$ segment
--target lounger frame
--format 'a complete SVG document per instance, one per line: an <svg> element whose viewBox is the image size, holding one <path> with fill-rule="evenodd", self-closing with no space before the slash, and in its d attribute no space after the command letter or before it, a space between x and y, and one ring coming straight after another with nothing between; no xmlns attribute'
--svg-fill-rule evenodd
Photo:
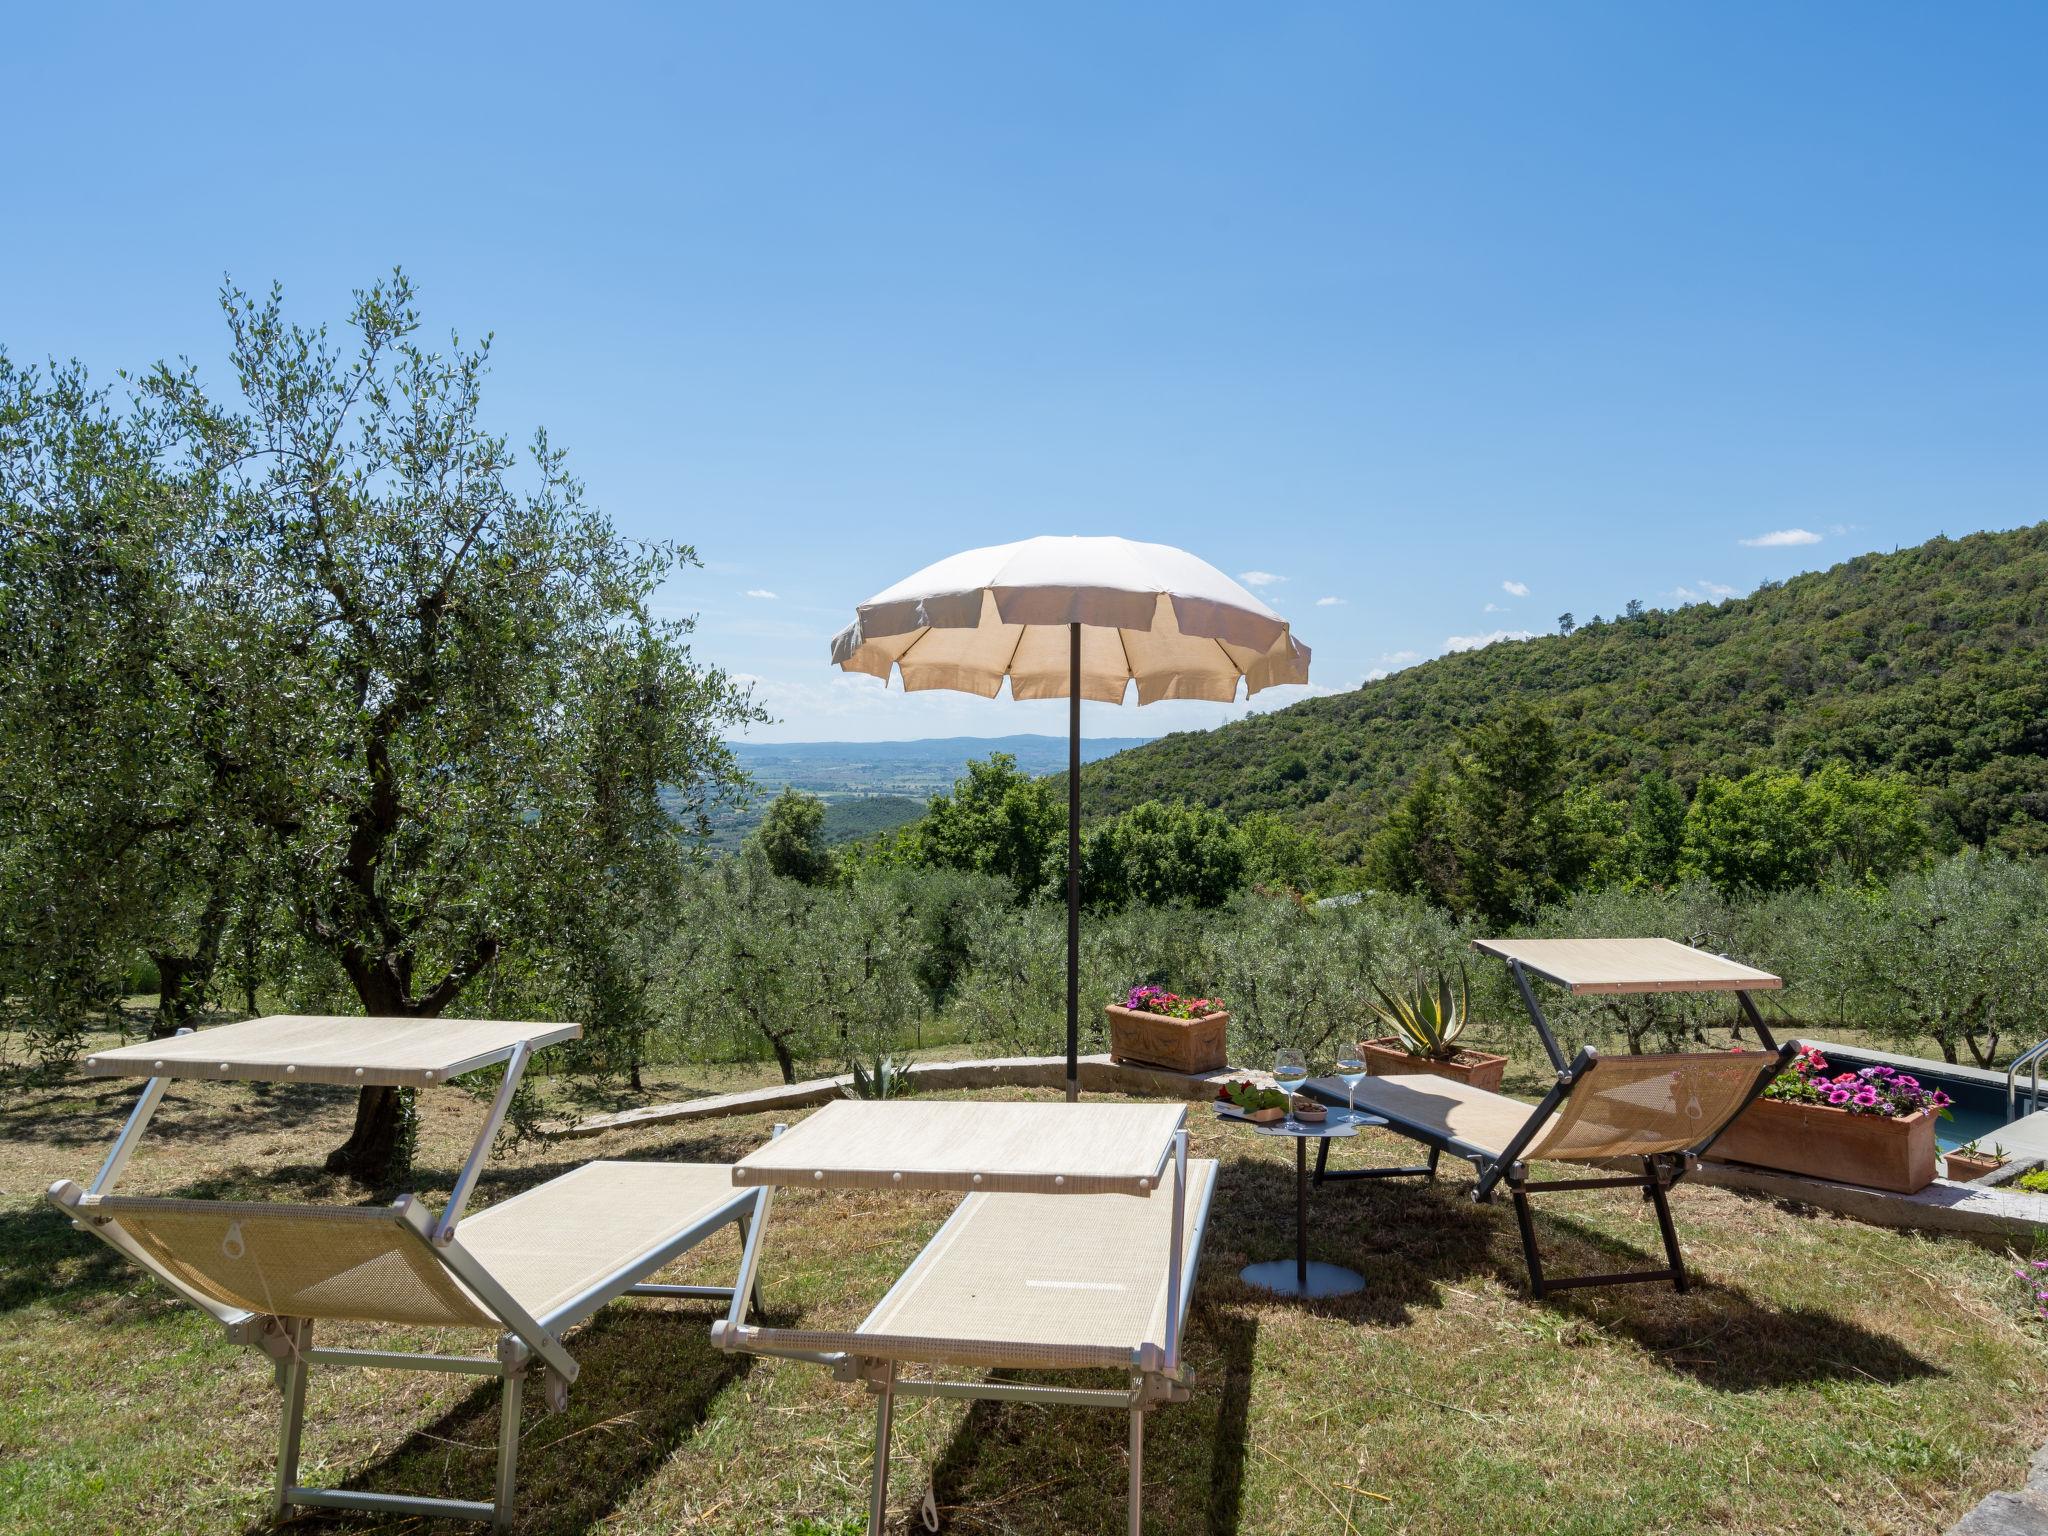
<svg viewBox="0 0 2048 1536"><path fill-rule="evenodd" d="M1184 1126L1173 1133L1168 1159L1174 1168L1164 1341L1134 1350L1122 1368L1128 1375L1124 1388L1065 1387L1003 1380L990 1375L969 1379L905 1376L901 1367L917 1362L908 1354L877 1351L880 1338L857 1331L829 1333L748 1325L738 1310L713 1325L713 1338L720 1348L816 1364L830 1369L839 1380L863 1383L877 1399L868 1536L883 1536L888 1501L889 1453L897 1398L933 1397L1121 1410L1128 1415L1127 1532L1139 1536L1142 1516L1144 1417L1155 1405L1186 1400L1191 1390L1180 1360L1180 1346L1192 1300L1192 1275L1197 1268L1217 1182L1211 1177L1191 1211L1187 1202L1188 1133ZM773 1189L763 1188L762 1205L742 1258L739 1286L752 1284ZM963 1201L926 1246L941 1244L967 1207ZM912 1273L905 1270L874 1310L884 1309Z"/></svg>
<svg viewBox="0 0 2048 1536"><path fill-rule="evenodd" d="M122 1230L116 1207L104 1206L165 1095L170 1076L151 1076L90 1187L60 1180L48 1191L49 1202L190 1304L220 1322L229 1340L264 1353L273 1364L282 1401L271 1506L272 1519L280 1519L294 1506L465 1519L507 1530L513 1524L523 1391L532 1364L543 1365L547 1408L560 1412L579 1369L561 1337L613 1300L629 1295L723 1301L736 1317L760 1302L746 1258L755 1252L765 1191L735 1190L730 1200L538 1316L528 1313L457 1239L457 1225L532 1054L531 1042L522 1042L511 1051L498 1093L440 1216L408 1194L392 1207L393 1222L491 1311L506 1328L491 1355L319 1347L312 1318L270 1316L226 1305L168 1272ZM493 1500L484 1501L301 1485L297 1476L310 1372L320 1368L412 1371L497 1378L502 1388ZM731 1287L650 1283L650 1277L727 1225L737 1225L743 1242L742 1275Z"/></svg>
<svg viewBox="0 0 2048 1536"><path fill-rule="evenodd" d="M1371 1107L1398 1134L1430 1149L1426 1165L1328 1171L1329 1138L1319 1144L1315 1182L1419 1175L1433 1182L1443 1153L1472 1163L1477 1178L1471 1198L1487 1204L1504 1184L1514 1207L1531 1293L1534 1297L1569 1288L1670 1281L1678 1292L1691 1285L1668 1201L1668 1191L1695 1169L1700 1158L1740 1112L1758 1097L1797 1050L1797 1041L1777 1042L1747 990L1734 990L1735 997L1764 1049L1775 1055L1775 1070L1761 1073L1739 1107L1695 1143L1679 1151L1640 1158L1642 1172L1597 1177L1531 1180L1522 1155L1581 1081L1598 1069L1601 1053L1588 1046L1567 1062L1520 959L1509 957L1506 962L1533 1025L1556 1071L1554 1082L1507 1144L1497 1150L1476 1145L1380 1105ZM1604 1188L1635 1188L1654 1209L1666 1258L1664 1267L1553 1278L1545 1273L1530 1201L1537 1194Z"/></svg>

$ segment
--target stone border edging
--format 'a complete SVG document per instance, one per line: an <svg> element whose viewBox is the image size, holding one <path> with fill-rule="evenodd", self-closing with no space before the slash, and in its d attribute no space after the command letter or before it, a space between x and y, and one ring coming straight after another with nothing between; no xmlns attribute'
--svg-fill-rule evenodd
<svg viewBox="0 0 2048 1536"><path fill-rule="evenodd" d="M1874 1225L1958 1236L1996 1249L2048 1239L2048 1196L2000 1187L1989 1179L1965 1184L1939 1179L1916 1194L1906 1195L1733 1163L1702 1161L1690 1177L1692 1182L1753 1193L1807 1205Z"/></svg>
<svg viewBox="0 0 2048 1536"><path fill-rule="evenodd" d="M540 1127L542 1135L566 1139L589 1137L613 1130L697 1119L812 1107L841 1096L852 1080L848 1073L829 1077L616 1112L573 1122L556 1122ZM912 1064L904 1074L920 1091L1010 1087L1063 1088L1065 1080L1065 1057L998 1058ZM1080 1087L1090 1093L1117 1093L1204 1101L1213 1098L1218 1083L1254 1074L1226 1070L1194 1075L1140 1066L1119 1064L1105 1054L1079 1057Z"/></svg>

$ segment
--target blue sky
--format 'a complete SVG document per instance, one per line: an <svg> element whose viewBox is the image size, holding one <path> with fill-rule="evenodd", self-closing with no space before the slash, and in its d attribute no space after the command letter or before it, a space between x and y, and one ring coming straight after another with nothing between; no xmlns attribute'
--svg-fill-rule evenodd
<svg viewBox="0 0 2048 1536"><path fill-rule="evenodd" d="M496 333L493 416L517 437L542 422L626 531L694 542L707 563L663 595L700 619L700 651L758 683L781 740L1060 731L1065 707L901 693L830 671L825 644L858 601L945 552L1037 533L1116 533L1180 544L1260 586L1315 650L1316 687L1335 690L1450 646L1622 607L1726 594L1867 550L2048 517L2048 10L2028 5L818 5L651 7L38 7L12 16L5 74L13 124L0 255L0 338L19 358L78 355L100 372L185 352L219 380L218 281L283 282L300 318L340 318L350 290L401 262L422 288L432 326ZM1222 706L1088 707L1090 733L1132 736L1218 723Z"/></svg>

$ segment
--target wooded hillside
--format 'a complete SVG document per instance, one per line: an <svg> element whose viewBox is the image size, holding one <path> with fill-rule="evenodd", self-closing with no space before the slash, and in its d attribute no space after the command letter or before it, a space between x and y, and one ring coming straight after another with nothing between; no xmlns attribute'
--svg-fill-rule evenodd
<svg viewBox="0 0 2048 1536"><path fill-rule="evenodd" d="M1541 708L1561 729L1572 773L1621 797L1643 773L1662 767L1688 790L1705 774L1738 775L1763 765L1809 771L1838 758L1860 771L1896 770L1929 789L1934 820L1966 841L2034 853L2048 851L2048 523L1860 557L1735 599L1588 623L1571 632L1441 657L1338 696L1319 698L1207 732L1174 734L1083 768L1085 805L1091 819L1155 798L1215 807L1236 815L1262 810L1284 813L1320 834L1341 861L1356 858L1379 815L1414 772L1464 728L1517 699Z"/></svg>

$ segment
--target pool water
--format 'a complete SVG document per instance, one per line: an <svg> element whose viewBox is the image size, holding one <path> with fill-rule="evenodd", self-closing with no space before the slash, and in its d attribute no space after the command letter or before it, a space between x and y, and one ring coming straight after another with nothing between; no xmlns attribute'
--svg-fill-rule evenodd
<svg viewBox="0 0 2048 1536"><path fill-rule="evenodd" d="M1936 1142L1944 1152L1986 1136L2030 1112L2029 1080L2023 1073L2013 1116L2008 1118L2004 1088L1949 1072L1941 1062L1917 1062L1902 1068L1928 1086L1939 1088L1951 1097L1950 1119L1936 1121ZM1876 1063L1853 1052L1822 1047L1831 1070L1854 1071ZM2048 1107L2048 1083L2042 1089L2043 1107Z"/></svg>

